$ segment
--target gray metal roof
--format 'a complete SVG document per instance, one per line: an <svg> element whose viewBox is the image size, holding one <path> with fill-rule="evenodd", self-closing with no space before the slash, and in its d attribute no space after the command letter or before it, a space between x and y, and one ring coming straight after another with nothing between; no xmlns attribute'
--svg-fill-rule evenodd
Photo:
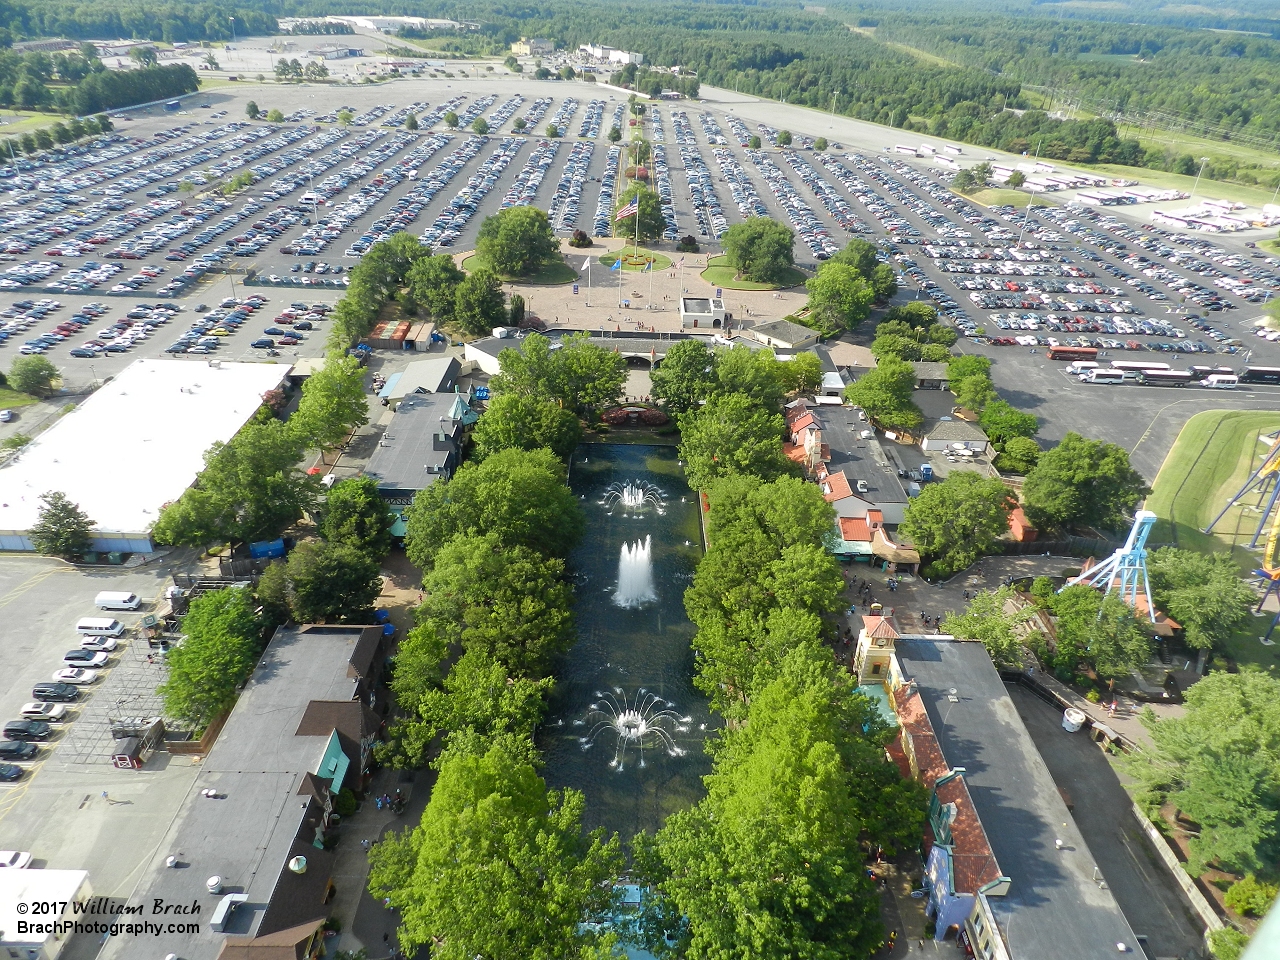
<svg viewBox="0 0 1280 960"><path fill-rule="evenodd" d="M749 332L758 339L763 338L775 339L788 344L792 344L816 340L818 334L812 329L785 319L780 319L758 324L751 328Z"/></svg>
<svg viewBox="0 0 1280 960"><path fill-rule="evenodd" d="M375 478L384 494L398 492L412 493L430 486L439 478L448 476L457 463L459 451L460 421L448 418L457 396L451 393L426 393L407 396L401 401L365 469L365 475ZM439 439L443 429L446 439Z"/></svg>
<svg viewBox="0 0 1280 960"><path fill-rule="evenodd" d="M860 432L870 428L870 423L859 419L856 409L851 406L816 406L810 411L821 425L823 443L828 445L830 452L829 470L833 473L843 471L850 482L850 486L859 497L874 503L907 503L908 497L897 475L897 467L887 457L877 438L861 439ZM866 481L869 490L861 494L857 491L857 480Z"/></svg>
<svg viewBox="0 0 1280 960"><path fill-rule="evenodd" d="M1142 955L1137 939L1111 892L1095 879L1096 863L982 644L971 642L899 639L895 649L905 675L915 681L945 758L952 767L964 767L966 783L1000 866L1012 882L1007 896L989 898L1014 960L1083 960L1118 955L1117 943L1125 943L1133 955Z"/></svg>
<svg viewBox="0 0 1280 960"><path fill-rule="evenodd" d="M288 873L287 865L300 833L306 838L314 836L314 827L303 820L316 817L315 807L299 789L319 765L331 735L299 736L295 733L312 700L348 700L357 684L347 670L364 627L307 633L304 627L278 629L208 755L182 808L150 862L131 902L199 903L200 933L141 938L112 937L104 948L103 959L176 954L186 960L215 960L227 934L256 934L268 912L284 917L286 923L301 922L297 914L312 912L309 895L302 903L293 900L300 889L311 890L328 867L330 855L310 846L306 855L312 866L305 879ZM235 910L224 933L210 931L209 920L221 897L230 892L247 892L249 901ZM205 880L216 875L223 879L223 893L209 894ZM166 857L173 855L182 867L166 868Z"/></svg>
<svg viewBox="0 0 1280 960"><path fill-rule="evenodd" d="M977 425L957 418L946 420L940 420L926 430L926 438L931 440L952 441L981 441L985 442L989 439L983 430Z"/></svg>

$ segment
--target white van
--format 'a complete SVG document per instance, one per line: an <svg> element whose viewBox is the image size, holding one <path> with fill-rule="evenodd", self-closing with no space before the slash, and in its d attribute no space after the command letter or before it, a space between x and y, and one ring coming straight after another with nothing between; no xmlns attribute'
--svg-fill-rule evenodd
<svg viewBox="0 0 1280 960"><path fill-rule="evenodd" d="M135 610L139 608L142 602L138 595L128 592L121 592L106 591L98 593L95 599L95 605L101 610Z"/></svg>
<svg viewBox="0 0 1280 960"><path fill-rule="evenodd" d="M1239 381L1238 375L1220 374L1213 374L1206 378L1203 384L1203 388L1218 389L1235 389Z"/></svg>
<svg viewBox="0 0 1280 960"><path fill-rule="evenodd" d="M119 637L124 633L124 625L117 620L110 618L87 617L79 619L76 625L76 631L80 634L86 636L102 636Z"/></svg>

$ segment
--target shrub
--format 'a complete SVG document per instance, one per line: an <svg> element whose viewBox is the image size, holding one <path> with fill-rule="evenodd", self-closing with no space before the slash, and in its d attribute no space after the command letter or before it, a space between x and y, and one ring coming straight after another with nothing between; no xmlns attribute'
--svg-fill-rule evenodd
<svg viewBox="0 0 1280 960"><path fill-rule="evenodd" d="M1234 927L1227 927L1214 931L1209 936L1209 944L1213 957L1217 960L1239 960L1249 939L1247 935Z"/></svg>
<svg viewBox="0 0 1280 960"><path fill-rule="evenodd" d="M353 792L348 788L343 787L340 791L334 803L334 809L337 814L345 818L355 814L357 807L357 801Z"/></svg>
<svg viewBox="0 0 1280 960"><path fill-rule="evenodd" d="M569 241L569 245L576 248L584 248L591 247L593 243L592 237L584 231L580 229L576 229Z"/></svg>
<svg viewBox="0 0 1280 960"><path fill-rule="evenodd" d="M686 235L677 244L677 251L682 252L690 252L695 253L699 252L699 245L695 237L691 235Z"/></svg>
<svg viewBox="0 0 1280 960"><path fill-rule="evenodd" d="M1280 892L1280 885L1260 881L1252 874L1247 874L1243 879L1235 882L1223 897L1226 905L1240 914L1257 917L1265 915Z"/></svg>

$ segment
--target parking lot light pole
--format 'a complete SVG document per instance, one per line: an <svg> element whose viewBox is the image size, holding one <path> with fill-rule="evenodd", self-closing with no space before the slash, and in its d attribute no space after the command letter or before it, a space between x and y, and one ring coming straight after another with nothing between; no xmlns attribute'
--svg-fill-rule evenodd
<svg viewBox="0 0 1280 960"><path fill-rule="evenodd" d="M1189 200L1194 199L1203 170L1209 159L1208 157L1202 157L1200 166Z"/></svg>

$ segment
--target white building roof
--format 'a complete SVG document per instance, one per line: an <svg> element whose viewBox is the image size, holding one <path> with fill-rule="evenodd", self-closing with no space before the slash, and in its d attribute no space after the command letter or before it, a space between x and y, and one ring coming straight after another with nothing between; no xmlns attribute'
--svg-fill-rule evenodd
<svg viewBox="0 0 1280 960"><path fill-rule="evenodd" d="M215 441L228 441L261 406L263 394L280 385L291 368L287 364L208 362L141 358L0 467L0 531L26 531L36 522L40 495L51 490L61 490L88 515L98 533L143 533L156 521L161 506L178 498L193 482L203 465L203 454Z"/></svg>
<svg viewBox="0 0 1280 960"><path fill-rule="evenodd" d="M41 869L0 869L0 944L42 944L53 934L33 933L18 933L20 920L32 921L37 919L47 922L73 917L71 902L85 898L89 892L85 888L88 872L81 870ZM19 915L18 904L26 905L34 902L68 904L65 910L52 915L38 918L28 915L25 909Z"/></svg>

